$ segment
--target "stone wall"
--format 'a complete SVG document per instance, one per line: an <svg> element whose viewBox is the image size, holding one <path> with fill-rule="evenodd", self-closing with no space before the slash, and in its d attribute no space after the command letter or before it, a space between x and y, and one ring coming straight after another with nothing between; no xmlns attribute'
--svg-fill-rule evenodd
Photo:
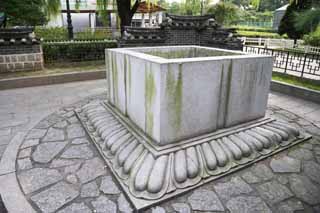
<svg viewBox="0 0 320 213"><path fill-rule="evenodd" d="M4 29L0 29L0 73L10 72L27 71L32 71L39 70L43 69L43 64L44 62L42 49L39 40L34 36L33 32L33 28L6 28Z"/></svg>
<svg viewBox="0 0 320 213"><path fill-rule="evenodd" d="M5 54L4 47L0 52L0 73L10 72L25 71L32 71L39 70L43 69L43 56L42 51L40 45L34 45L29 48L8 48L8 53L12 53L10 54Z"/></svg>
<svg viewBox="0 0 320 213"><path fill-rule="evenodd" d="M126 27L124 35L119 41L119 46L122 47L151 46L181 45L197 45L222 48L236 50L242 50L242 42L236 36L232 29L225 29L216 23L213 17L209 16L182 16L168 15L168 13L166 18L159 28L146 28Z"/></svg>

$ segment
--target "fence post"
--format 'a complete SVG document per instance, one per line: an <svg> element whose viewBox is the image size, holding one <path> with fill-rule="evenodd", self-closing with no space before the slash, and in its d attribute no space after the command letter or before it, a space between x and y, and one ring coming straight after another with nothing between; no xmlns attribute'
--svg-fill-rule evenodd
<svg viewBox="0 0 320 213"><path fill-rule="evenodd" d="M307 55L305 52L304 57L303 68L302 69L301 76L299 77L303 77L305 66L306 61L307 57Z"/></svg>
<svg viewBox="0 0 320 213"><path fill-rule="evenodd" d="M284 72L285 74L287 70L288 62L290 53L291 52L287 51L287 55L285 68Z"/></svg>

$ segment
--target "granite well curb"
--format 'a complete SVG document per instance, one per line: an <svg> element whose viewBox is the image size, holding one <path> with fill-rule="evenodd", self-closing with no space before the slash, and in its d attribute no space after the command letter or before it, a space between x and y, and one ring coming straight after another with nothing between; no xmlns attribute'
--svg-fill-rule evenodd
<svg viewBox="0 0 320 213"><path fill-rule="evenodd" d="M57 84L80 81L92 80L103 79L106 77L106 72L103 70L97 70L99 71L81 72L76 72L61 74L48 75L44 76L27 77L23 77L7 79L0 80L0 90L13 89L17 88L30 87Z"/></svg>

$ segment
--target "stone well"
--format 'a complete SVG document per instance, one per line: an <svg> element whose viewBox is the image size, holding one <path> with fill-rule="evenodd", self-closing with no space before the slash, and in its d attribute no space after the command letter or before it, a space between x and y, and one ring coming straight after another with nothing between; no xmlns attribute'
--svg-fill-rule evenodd
<svg viewBox="0 0 320 213"><path fill-rule="evenodd" d="M169 47L118 49L107 50L107 71L109 90L109 96L108 101L134 122L137 126L145 132L159 145L170 144L185 139L263 117L265 114L272 70L272 57L268 56L247 55L241 52L195 46L173 46Z"/></svg>
<svg viewBox="0 0 320 213"><path fill-rule="evenodd" d="M108 80L108 99L103 102L92 102L75 110L77 115L89 136L136 210L144 209L238 170L310 138L308 134L287 123L265 115L272 70L272 58L268 56L257 56L235 51L195 46L172 46L166 47L115 49L106 51L107 76Z"/></svg>

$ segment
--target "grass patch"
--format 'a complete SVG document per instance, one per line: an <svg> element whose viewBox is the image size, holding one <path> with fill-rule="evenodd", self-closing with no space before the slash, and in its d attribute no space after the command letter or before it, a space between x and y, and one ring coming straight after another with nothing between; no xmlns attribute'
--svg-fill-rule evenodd
<svg viewBox="0 0 320 213"><path fill-rule="evenodd" d="M240 30L236 30L237 35L241 37L252 37L269 38L284 38L278 34L279 33L267 32L260 32L252 31Z"/></svg>
<svg viewBox="0 0 320 213"><path fill-rule="evenodd" d="M315 90L320 91L320 81L302 78L295 76L288 75L280 73L274 72L273 72L272 76L272 80L274 80L290 84L297 86L304 87L306 88Z"/></svg>
<svg viewBox="0 0 320 213"><path fill-rule="evenodd" d="M59 74L75 72L88 72L93 71L104 70L105 69L105 65L103 60L98 60L100 61L88 61L82 62L62 63L58 63L46 65L44 69L39 71L27 71L8 73L1 73L0 75L0 79L7 79L21 77L30 77L41 76Z"/></svg>

